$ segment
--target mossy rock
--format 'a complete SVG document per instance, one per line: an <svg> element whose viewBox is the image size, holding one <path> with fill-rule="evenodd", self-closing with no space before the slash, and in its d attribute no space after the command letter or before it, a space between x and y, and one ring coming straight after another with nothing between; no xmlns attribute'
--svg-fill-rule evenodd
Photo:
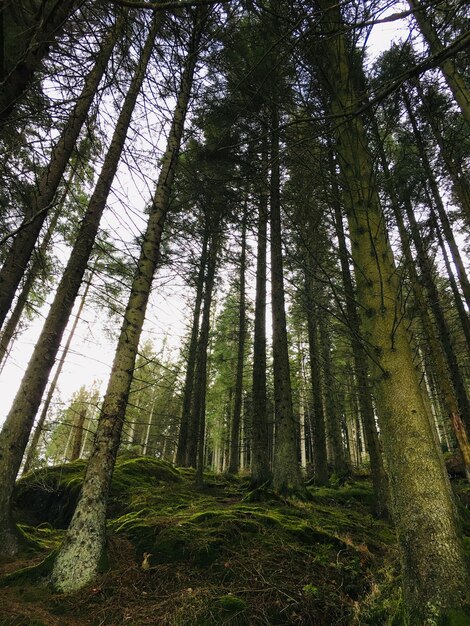
<svg viewBox="0 0 470 626"><path fill-rule="evenodd" d="M17 517L28 524L35 526L45 522L52 524L57 528L66 528L70 522L80 493L87 462L79 460L72 463L43 469L30 473L18 481L13 498ZM176 484L182 480L177 470L167 462L147 457L118 460L114 471L110 494L110 509L113 515L123 513L134 492L143 491L147 493L158 484Z"/></svg>

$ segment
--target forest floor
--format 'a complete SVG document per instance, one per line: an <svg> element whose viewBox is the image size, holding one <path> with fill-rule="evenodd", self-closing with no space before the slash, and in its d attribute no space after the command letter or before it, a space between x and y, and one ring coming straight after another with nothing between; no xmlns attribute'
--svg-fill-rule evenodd
<svg viewBox="0 0 470 626"><path fill-rule="evenodd" d="M81 461L36 472L19 481L15 502L24 543L20 557L0 563L0 626L148 626L218 626L269 625L338 626L345 625L398 626L401 622L401 599L398 557L394 532L389 524L371 516L372 491L368 478L356 476L344 484L320 488L309 487L309 500L282 499L267 491L260 502L250 497L246 479L206 473L204 489L195 489L192 470L178 470L153 458L119 460L114 475L109 514L108 564L95 583L78 593L59 595L46 584L50 561L43 562L59 545L74 508L86 464ZM470 488L459 480L454 482L466 536L470 535ZM144 552L150 553L148 570L141 568Z"/></svg>

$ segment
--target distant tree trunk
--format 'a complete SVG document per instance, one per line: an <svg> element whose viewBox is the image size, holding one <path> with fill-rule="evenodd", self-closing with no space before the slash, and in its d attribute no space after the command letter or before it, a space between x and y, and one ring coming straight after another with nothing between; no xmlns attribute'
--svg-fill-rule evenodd
<svg viewBox="0 0 470 626"><path fill-rule="evenodd" d="M52 44L57 38L65 23L83 0L57 0L42 2L40 11L37 15L37 21L32 24L24 24L21 8L17 4L26 4L15 0L6 3L2 11L2 24L4 31L0 33L2 37L2 45L8 46L9 54L15 52L14 58L9 66L3 63L0 69L1 74L0 79L2 87L0 94L0 124L4 124L13 111L16 105L32 82L35 74L40 67ZM15 26L18 31L18 36L12 40L5 37L6 33L14 32ZM15 20L15 11L18 11L18 16Z"/></svg>
<svg viewBox="0 0 470 626"><path fill-rule="evenodd" d="M322 377L319 341L318 340L317 310L313 300L314 282L310 266L306 272L305 281L306 312L308 335L309 355L312 391L310 418L310 424L312 436L312 447L315 485L325 485L328 480L328 471L326 437L324 409L322 399Z"/></svg>
<svg viewBox="0 0 470 626"><path fill-rule="evenodd" d="M70 462L77 460L80 456L80 454L83 436L83 429L86 417L87 411L87 407L83 406L78 412L74 423L72 427L73 436L72 445L72 450L70 456Z"/></svg>
<svg viewBox="0 0 470 626"><path fill-rule="evenodd" d="M135 364L140 337L151 287L160 252L161 237L169 202L193 79L199 44L204 22L196 17L169 135L142 245L139 259L124 317L108 386L103 403L93 451L88 464L80 498L65 539L55 560L52 576L54 587L65 592L80 589L91 581L97 574L100 560L105 547L106 533L106 512L108 496ZM155 19L144 50L150 55L156 33L157 18Z"/></svg>
<svg viewBox="0 0 470 626"><path fill-rule="evenodd" d="M333 375L332 366L332 360L330 348L331 342L330 330L324 315L318 315L318 321L319 333L321 345L321 351L323 375L322 377L324 390L326 425L327 434L333 455L332 459L333 463L334 471L339 474L345 474L348 469L344 453L340 418L336 401L336 383Z"/></svg>
<svg viewBox="0 0 470 626"><path fill-rule="evenodd" d="M470 433L470 404L461 370L452 345L450 331L441 306L438 292L432 274L432 267L424 246L410 201L405 197L404 202L410 228L411 237L417 252L417 259L421 272L421 281L427 292L429 305L436 323L439 337L453 383L458 404L460 408L459 413L464 421L467 432Z"/></svg>
<svg viewBox="0 0 470 626"><path fill-rule="evenodd" d="M470 319L459 290L450 259L444 242L439 224L432 206L430 206L431 214L431 225L436 235L437 239L443 258L450 284L463 333L466 341L467 350L470 352Z"/></svg>
<svg viewBox="0 0 470 626"><path fill-rule="evenodd" d="M445 164L448 173L452 182L454 195L461 207L463 216L470 228L470 186L468 178L463 172L460 166L453 157L439 126L439 118L441 117L434 114L429 96L424 93L421 83L417 80L416 85L419 96L423 104L423 112L425 120L429 124L439 148L440 154Z"/></svg>
<svg viewBox="0 0 470 626"><path fill-rule="evenodd" d="M262 172L261 191L259 197L257 245L256 287L253 349L252 411L252 434L251 477L251 487L256 488L271 480L271 475L269 459L267 413L266 380L266 280L267 274L266 263L267 241L267 229L268 179L267 150L263 147L262 160Z"/></svg>
<svg viewBox="0 0 470 626"><path fill-rule="evenodd" d="M297 446L297 428L293 413L289 358L285 306L283 262L282 257L282 243L280 197L279 129L279 113L274 103L271 133L271 178L270 193L271 215L271 289L272 303L274 394L276 427L273 474L274 489L281 493L297 492L302 488L302 480L298 461Z"/></svg>
<svg viewBox="0 0 470 626"><path fill-rule="evenodd" d="M37 189L32 195L29 210L15 236L0 271L0 328L2 327L15 295L18 286L25 271L45 219L52 204L62 177L74 148L81 129L85 121L115 45L122 31L124 21L121 17L107 35L97 56L94 66L87 77L82 91L71 113L59 139L53 148L49 164L42 172L38 180Z"/></svg>
<svg viewBox="0 0 470 626"><path fill-rule="evenodd" d="M201 323L195 379L196 385L193 407L193 416L195 427L194 447L195 459L191 459L196 469L195 481L198 486L202 486L203 480L205 437L205 427L207 380L207 367L211 309L218 256L220 251L220 241L219 236L216 232L212 237L209 251Z"/></svg>
<svg viewBox="0 0 470 626"><path fill-rule="evenodd" d="M412 107L410 100L405 90L401 91L403 99L413 131L414 138L419 151L421 161L426 175L427 183L430 187L444 235L452 254L452 259L457 270L459 281L463 291L467 307L470 308L470 283L467 276L466 269L463 262L440 194L437 182L426 152L425 144L418 126Z"/></svg>
<svg viewBox="0 0 470 626"><path fill-rule="evenodd" d="M10 554L16 552L16 539L10 519L10 501L15 481L38 408L66 326L92 250L102 215L123 148L135 103L142 84L153 49L154 42L161 18L154 19L140 60L123 104L107 154L93 194L90 200L68 263L60 283L42 331L9 414L4 424L0 437L0 550Z"/></svg>
<svg viewBox="0 0 470 626"><path fill-rule="evenodd" d="M345 36L341 10L336 0L317 0L316 5L323 11L319 27L322 33L320 65L330 97L328 113L335 119L334 130L337 151L345 192L350 197L347 203L352 255L356 273L357 296L361 309L361 329L373 360L374 395L377 403L385 455L389 472L393 516L401 549L404 591L405 621L410 624L434 624L451 609L461 609L468 601L470 588L454 502L442 458L438 452L414 366L408 334L401 316L401 289L376 189L372 156L368 144L368 138L358 111L360 100L354 90L353 62Z"/></svg>
<svg viewBox="0 0 470 626"><path fill-rule="evenodd" d="M455 63L452 58L445 58L439 65L449 88L453 94L456 101L468 123L470 123L470 93L465 83L465 79L460 74L456 68ZM432 54L437 55L443 51L443 45L426 12L428 7L417 0L408 0L409 7L414 10L414 16L421 32L429 47Z"/></svg>
<svg viewBox="0 0 470 626"><path fill-rule="evenodd" d="M208 230L205 228L202 249L196 287L196 294L188 355L183 398L182 414L179 431L177 452L175 462L176 466L181 466L185 465L187 457L188 437L188 432L191 415L191 410L193 393L199 331L200 314L201 310L203 294L205 273L207 260Z"/></svg>
<svg viewBox="0 0 470 626"><path fill-rule="evenodd" d="M29 445L22 473L25 474L29 472L37 455L37 449L39 441L54 393L67 356L85 305L94 271L91 271L77 311L76 316L64 347L53 378L50 384L48 392L44 401L43 407L38 421Z"/></svg>
<svg viewBox="0 0 470 626"><path fill-rule="evenodd" d="M237 474L239 470L240 450L240 425L242 408L243 390L243 379L245 355L246 315L245 279L246 269L246 229L247 209L245 204L243 219L241 243L239 286L238 341L235 392L233 418L232 420L231 431L229 473Z"/></svg>

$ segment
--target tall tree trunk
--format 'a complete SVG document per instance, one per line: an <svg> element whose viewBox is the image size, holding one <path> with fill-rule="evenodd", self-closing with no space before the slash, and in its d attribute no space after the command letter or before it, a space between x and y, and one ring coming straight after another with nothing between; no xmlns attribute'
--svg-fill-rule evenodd
<svg viewBox="0 0 470 626"><path fill-rule="evenodd" d="M33 81L34 76L65 23L83 0L57 0L41 3L41 10L37 13L35 24L25 24L19 21L23 15L19 12L19 19L15 20L15 5L19 0L14 0L6 4L2 10L2 25L4 30L2 34L2 45L8 46L9 55L14 53L14 58L9 66L2 63L1 71L0 110L0 124L5 124L21 97ZM3 39L6 32L13 32L15 25L19 33L16 40Z"/></svg>
<svg viewBox="0 0 470 626"><path fill-rule="evenodd" d="M432 206L430 206L431 212L431 225L435 233L444 261L455 304L462 329L466 342L467 351L470 351L470 319L461 296L450 260L436 215Z"/></svg>
<svg viewBox="0 0 470 626"><path fill-rule="evenodd" d="M466 221L468 227L470 227L470 184L467 176L463 172L460 166L453 157L451 152L439 126L439 117L433 113L430 98L425 93L419 80L417 78L416 85L419 96L423 104L423 114L426 121L429 125L439 148L440 154L452 182L454 195L462 210L463 217Z"/></svg>
<svg viewBox="0 0 470 626"><path fill-rule="evenodd" d="M371 469L371 474L375 499L374 506L375 514L379 517L386 517L388 513L388 479L385 471L376 424L369 377L368 357L361 340L361 333L360 320L357 308L356 296L349 264L349 257L340 206L336 199L339 193L335 180L335 173L334 163L330 162L330 166L333 184L335 223L338 240L342 280L345 293L346 314L351 334L351 345L353 354L354 368L356 374L359 408L364 425L365 434Z"/></svg>
<svg viewBox="0 0 470 626"><path fill-rule="evenodd" d="M410 201L405 198L404 202L410 228L411 237L417 252L417 259L421 272L421 281L427 292L429 305L436 323L439 337L451 376L459 408L459 413L464 421L466 430L470 434L470 401L466 389L462 373L451 342L451 334L441 306L438 292L432 274L432 265L424 246Z"/></svg>
<svg viewBox="0 0 470 626"><path fill-rule="evenodd" d="M217 260L220 249L220 235L217 233L213 233L209 255L204 298L203 303L201 326L199 341L199 349L198 360L196 370L196 380L197 388L194 397L194 402L193 409L197 430L196 443L197 441L196 452L197 452L195 482L201 488L203 484L203 472L204 468L206 405L207 379L207 369L210 323L210 316L217 264Z"/></svg>
<svg viewBox="0 0 470 626"><path fill-rule="evenodd" d="M305 278L306 315L307 321L309 353L312 393L310 419L312 438L314 477L315 484L319 486L328 483L328 471L326 437L324 409L322 399L322 375L319 343L318 338L317 310L313 301L314 283L311 266L309 266Z"/></svg>
<svg viewBox="0 0 470 626"><path fill-rule="evenodd" d="M256 488L270 481L271 477L269 458L267 414L266 375L266 281L267 274L266 261L267 246L268 193L268 177L267 150L263 146L262 155L262 173L261 190L259 198L257 241L256 289L253 349L252 409L252 434L251 477L251 486Z"/></svg>
<svg viewBox="0 0 470 626"><path fill-rule="evenodd" d="M37 411L66 326L90 256L102 215L123 148L132 114L146 71L152 52L155 38L161 18L156 16L153 22L140 60L125 100L94 192L91 198L68 263L36 346L11 409L4 424L0 437L0 540L0 550L10 554L16 551L16 537L10 520L10 501L15 481Z"/></svg>
<svg viewBox="0 0 470 626"><path fill-rule="evenodd" d="M361 328L374 363L373 380L387 465L389 472L393 516L401 549L406 620L410 624L434 624L450 609L459 609L468 602L469 582L454 502L442 458L438 452L415 370L408 336L400 311L401 289L375 185L372 158L362 120L357 111L359 100L354 90L353 70L339 5L333 0L317 0L317 5L323 12L320 28L324 34L321 40L322 54L319 58L330 96L329 112L335 119L336 148L350 210L348 215L352 254L356 272L357 295L361 309Z"/></svg>
<svg viewBox="0 0 470 626"><path fill-rule="evenodd" d="M302 480L298 460L297 437L297 427L293 412L285 305L283 262L282 257L282 246L280 192L279 131L279 114L276 104L273 104L271 135L271 170L270 193L271 223L271 287L272 305L274 394L276 427L273 475L274 488L281 493L297 492L302 488Z"/></svg>
<svg viewBox="0 0 470 626"><path fill-rule="evenodd" d="M330 444L333 455L333 466L336 473L341 475L346 473L348 469L344 453L342 437L340 416L336 399L336 385L332 369L332 359L330 350L331 342L330 329L328 326L325 316L319 314L318 319L319 334L321 345L322 368L323 372L322 380L323 382L323 394L325 401L325 411L327 436Z"/></svg>
<svg viewBox="0 0 470 626"><path fill-rule="evenodd" d="M159 257L162 232L169 202L192 84L200 38L205 20L196 18L171 126L154 197L136 271L133 280L109 381L102 408L93 451L88 464L80 498L65 539L54 563L52 578L54 586L61 591L70 591L78 589L89 583L97 574L106 539L106 510L109 490L122 429L130 388L132 381L139 342L152 282ZM149 46L149 57L156 32L156 18L144 50Z"/></svg>
<svg viewBox="0 0 470 626"><path fill-rule="evenodd" d="M30 442L23 468L23 475L30 471L37 454L37 447L54 393L67 356L85 305L94 271L91 271L82 296L77 313L63 350L43 405L39 419Z"/></svg>
<svg viewBox="0 0 470 626"><path fill-rule="evenodd" d="M454 60L450 58L446 58L440 62L440 67L449 88L453 94L456 101L468 123L470 123L470 92L466 86L464 77L456 69ZM421 32L429 47L432 54L437 55L443 51L443 45L426 12L426 6L417 0L408 0L408 4L414 12L414 16Z"/></svg>
<svg viewBox="0 0 470 626"><path fill-rule="evenodd" d="M231 428L229 473L237 474L239 470L240 448L240 427L243 396L243 379L245 355L246 315L245 307L246 307L245 287L246 277L246 230L247 208L245 203L243 219L241 239L239 300L238 325L238 338L237 359L234 406L233 416Z"/></svg>
<svg viewBox="0 0 470 626"><path fill-rule="evenodd" d="M80 132L85 121L115 45L121 34L124 24L124 17L121 16L104 40L100 51L97 56L94 66L87 77L82 91L57 142L53 148L49 164L41 173L36 190L32 195L28 212L15 235L0 272L0 328L2 327L15 295L18 286L25 271L44 222L52 204L62 177L66 168Z"/></svg>
<svg viewBox="0 0 470 626"><path fill-rule="evenodd" d="M176 466L182 466L186 464L188 441L188 432L191 415L191 411L194 383L196 359L197 353L199 330L200 315L202 303L204 285L204 281L207 259L208 233L207 228L204 232L201 256L196 286L196 294L188 355L183 398L182 414L178 437L178 444L175 462Z"/></svg>
<svg viewBox="0 0 470 626"><path fill-rule="evenodd" d="M427 183L429 184L442 227L445 238L452 254L452 259L457 270L459 280L465 299L468 308L470 308L470 283L452 230L439 190L438 185L433 172L428 158L424 141L418 127L417 123L410 100L405 90L402 90L402 97L412 126L414 138L419 151L421 161L426 175Z"/></svg>
<svg viewBox="0 0 470 626"><path fill-rule="evenodd" d="M408 203L409 214L411 218L411 231L414 236L416 249L418 253L418 261L424 281L419 279L410 245L410 236L405 225L399 203L398 196L390 172L378 126L374 117L372 122L381 164L385 179L386 190L390 198L393 212L398 228L407 270L412 287L416 305L435 369L438 375L439 387L442 394L445 410L448 416L464 460L465 471L468 478L470 470L470 450L464 426L462 424L461 412L455 390L459 390L459 394L463 401L463 409L468 403L467 396L456 357L450 342L450 333L440 305L438 295L431 274L430 263L420 237L419 230L410 205ZM436 323L439 339L436 334L435 326L428 312L428 301L431 303L431 307ZM428 292L427 300L421 282L423 282Z"/></svg>

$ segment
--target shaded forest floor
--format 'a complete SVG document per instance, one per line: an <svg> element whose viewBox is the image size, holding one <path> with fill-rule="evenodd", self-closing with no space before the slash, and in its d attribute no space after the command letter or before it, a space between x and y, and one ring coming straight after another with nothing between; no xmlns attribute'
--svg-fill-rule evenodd
<svg viewBox="0 0 470 626"><path fill-rule="evenodd" d="M163 626L314 625L400 625L401 600L398 560L393 529L385 522L375 520L371 514L372 488L366 478L357 477L343 485L309 489L311 500L280 499L269 492L263 502L251 502L245 479L206 473L204 490L194 488L192 470L175 470L171 465L150 458L119 460L114 476L109 514L109 563L95 584L76 594L58 595L47 586L47 565L31 570L23 569L41 562L59 544L73 511L85 466L82 461L33 473L19 482L16 497L17 516L25 543L18 559L0 562L1 585L0 600L0 626L159 625ZM470 490L462 481L454 481L466 536L470 536ZM148 571L141 568L144 552L150 552Z"/></svg>

